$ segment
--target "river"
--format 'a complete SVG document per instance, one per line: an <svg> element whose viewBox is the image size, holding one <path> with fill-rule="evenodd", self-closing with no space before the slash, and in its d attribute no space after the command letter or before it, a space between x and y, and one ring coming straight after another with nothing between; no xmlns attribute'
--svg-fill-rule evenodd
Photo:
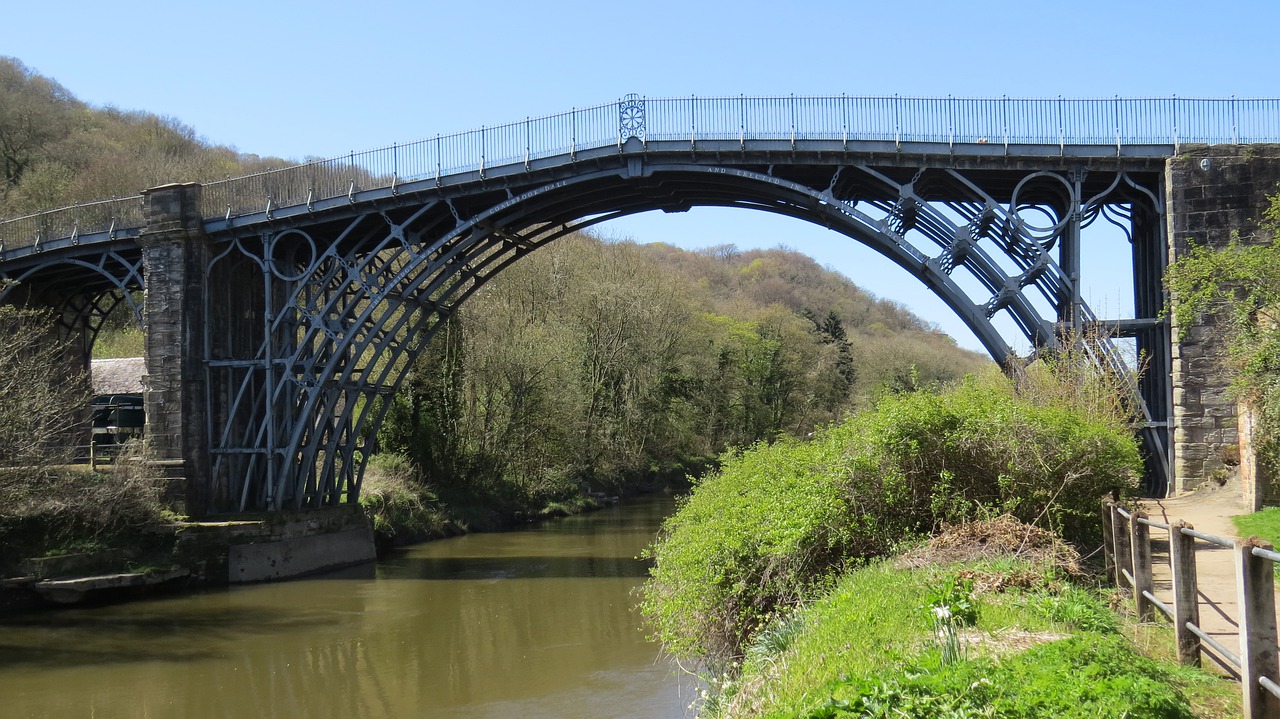
<svg viewBox="0 0 1280 719"><path fill-rule="evenodd" d="M35 613L0 620L0 717L264 717L673 718L685 716L696 687L644 639L633 593L645 576L646 565L636 557L674 506L668 498L648 498L628 505L501 534L476 534L409 547L374 565L319 578L152 599L110 606Z"/></svg>

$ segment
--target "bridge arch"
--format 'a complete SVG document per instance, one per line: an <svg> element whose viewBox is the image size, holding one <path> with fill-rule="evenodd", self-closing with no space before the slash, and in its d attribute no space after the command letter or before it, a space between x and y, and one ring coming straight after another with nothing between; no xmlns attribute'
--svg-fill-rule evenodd
<svg viewBox="0 0 1280 719"><path fill-rule="evenodd" d="M0 273L0 304L13 304L46 308L52 311L61 337L72 342L70 348L77 356L67 358L87 367L91 351L106 318L119 308L129 313L136 326L141 327L143 323L143 307L134 294L143 291L144 281L140 258L134 252L106 251L95 256L83 257L69 255Z"/></svg>
<svg viewBox="0 0 1280 719"><path fill-rule="evenodd" d="M491 202L467 205L440 192L400 198L329 224L245 232L222 243L209 262L209 284L225 293L209 302L205 348L210 398L211 495L216 512L313 506L351 501L358 495L365 461L394 394L426 342L461 303L510 264L565 235L616 218L649 210L682 211L694 206L736 207L774 213L821 225L870 246L915 276L957 313L999 362L1010 358L1009 345L991 321L1003 309L1033 346L1053 345L1056 317L1045 316L1024 290L1039 291L1048 306L1073 308L1071 282L1049 250L1078 226L1079 193L1061 176L1049 173L1050 189L1001 202L955 170L917 171L900 180L869 166L838 165L817 184L769 169L666 160L658 163L629 163L623 168L583 169L566 176L503 191ZM1018 213L1025 207L1036 207L1052 219L1049 229L1032 227ZM263 330L238 337L222 316L245 318ZM952 276L965 267L985 294L974 298Z"/></svg>

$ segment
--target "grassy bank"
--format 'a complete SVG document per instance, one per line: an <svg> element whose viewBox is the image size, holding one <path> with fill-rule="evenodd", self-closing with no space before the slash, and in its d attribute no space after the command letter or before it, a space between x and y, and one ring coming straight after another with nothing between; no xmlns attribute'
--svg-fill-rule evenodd
<svg viewBox="0 0 1280 719"><path fill-rule="evenodd" d="M1040 564L1013 558L999 558L908 568L887 559L846 574L817 600L767 624L753 639L741 664L712 682L699 715L724 719L747 717L826 719L838 717L1222 717L1239 716L1237 684L1143 654L1142 646L1172 645L1164 628L1134 625L1109 610L1105 595L1067 583L1059 573Z"/></svg>
<svg viewBox="0 0 1280 719"><path fill-rule="evenodd" d="M1269 507L1253 513L1235 516L1231 518L1238 531L1243 537L1254 536L1261 538L1275 546L1280 546L1280 507Z"/></svg>
<svg viewBox="0 0 1280 719"><path fill-rule="evenodd" d="M122 463L106 472L96 472L80 466L55 466L0 470L0 576L21 574L20 562L24 559L96 553L114 549L112 564L102 569L120 570L161 560L172 544L172 532L164 530L176 517L163 503L163 481L148 476L138 466Z"/></svg>
<svg viewBox="0 0 1280 719"><path fill-rule="evenodd" d="M1100 533L1096 499L1109 490L1132 491L1141 463L1119 391L1086 363L1055 361L1014 377L984 376L936 391L884 396L874 409L819 431L809 441L783 441L726 456L666 523L651 552L655 560L641 605L655 637L673 654L703 668L710 686L699 713L712 718L827 719L838 717L1229 717L1238 687L1143 653L1153 627L1134 628L1108 608L1108 596L1092 589L1073 546L1096 546Z"/></svg>

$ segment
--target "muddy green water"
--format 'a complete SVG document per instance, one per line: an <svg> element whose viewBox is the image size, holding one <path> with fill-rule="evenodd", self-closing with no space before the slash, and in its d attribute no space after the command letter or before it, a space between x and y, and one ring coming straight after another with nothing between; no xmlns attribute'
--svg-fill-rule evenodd
<svg viewBox="0 0 1280 719"><path fill-rule="evenodd" d="M41 613L0 620L0 717L519 717L526 718L683 717L695 688L643 638L633 593L647 569L636 557L672 507L670 500L652 499L510 533L469 536L424 544L404 550L377 565L329 577L94 608Z"/></svg>

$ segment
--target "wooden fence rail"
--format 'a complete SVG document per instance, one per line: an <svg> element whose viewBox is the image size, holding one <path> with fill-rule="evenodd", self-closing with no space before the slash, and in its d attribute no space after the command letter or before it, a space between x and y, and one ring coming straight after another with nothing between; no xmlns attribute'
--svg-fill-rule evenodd
<svg viewBox="0 0 1280 719"><path fill-rule="evenodd" d="M1199 532L1181 519L1168 524L1150 519L1145 512L1129 510L1110 497L1101 502L1104 534L1104 563L1109 579L1119 587L1132 591L1135 611L1141 621L1152 621L1157 610L1172 620L1180 662L1200 666L1202 652L1240 677L1243 701L1243 716L1247 719L1280 719L1280 661L1278 657L1274 565L1280 558L1271 545L1256 538L1234 540ZM1204 542L1231 550L1236 579L1239 635L1238 654L1212 637L1200 625L1196 560L1196 542ZM1169 562L1173 593L1171 606L1158 598L1154 592L1151 532L1153 528L1169 534Z"/></svg>

